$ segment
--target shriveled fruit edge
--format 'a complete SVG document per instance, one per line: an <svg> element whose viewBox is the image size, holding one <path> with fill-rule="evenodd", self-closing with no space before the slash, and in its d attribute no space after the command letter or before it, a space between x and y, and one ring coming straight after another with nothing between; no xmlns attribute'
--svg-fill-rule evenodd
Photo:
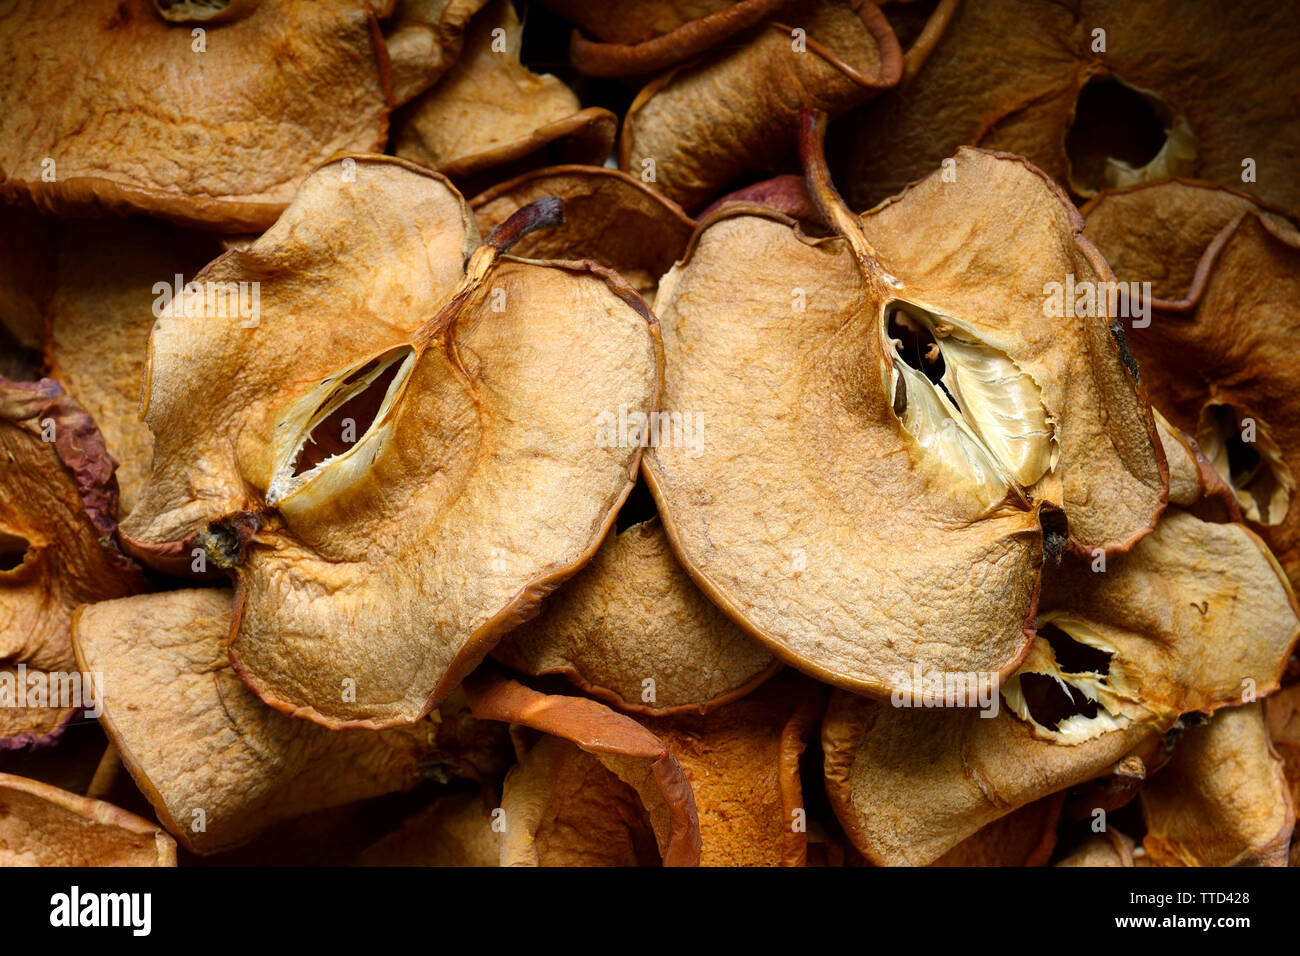
<svg viewBox="0 0 1300 956"><path fill-rule="evenodd" d="M617 180L643 193L648 199L661 206L681 223L693 229L696 223L677 203L651 188L640 180L623 170L600 166L567 163L551 166L541 167L526 172L488 188L466 201L471 210L476 212L482 207L537 179L566 176L585 176Z"/></svg>
<svg viewBox="0 0 1300 956"><path fill-rule="evenodd" d="M805 810L799 760L808 746L812 732L820 723L830 695L830 687L813 687L802 698L781 731L778 776L784 824L782 831L781 866L786 867L807 867L808 835L806 825L803 831L796 832L792 825L795 810Z"/></svg>
<svg viewBox="0 0 1300 956"><path fill-rule="evenodd" d="M521 725L570 741L589 753L631 757L650 761L652 773L670 816L663 854L664 866L698 866L701 852L701 838L693 791L680 764L658 737L632 719L586 698L543 694L499 674L472 675L464 684L472 715L479 720L497 720Z"/></svg>
<svg viewBox="0 0 1300 956"><path fill-rule="evenodd" d="M574 563L525 584L503 608L473 633L453 660L417 715L411 718L340 720L323 714L314 707L295 705L278 697L243 666L233 647L242 620L246 591L241 576L233 575L234 600L228 642L230 664L245 685L267 705L289 716L306 719L333 730L354 729L383 730L415 723L422 719L475 669L506 633L537 614L544 598L585 566L593 557L616 520L618 511L636 484L643 448L636 448L631 460L628 481L612 505L605 519ZM524 261L572 272L588 272L604 280L609 289L645 319L655 346L657 373L651 408L657 411L663 390L664 368L663 347L658 320L643 300L619 274L590 260L524 260L504 254L497 260ZM414 163L415 170L442 179L437 172ZM405 167L410 161L399 160Z"/></svg>

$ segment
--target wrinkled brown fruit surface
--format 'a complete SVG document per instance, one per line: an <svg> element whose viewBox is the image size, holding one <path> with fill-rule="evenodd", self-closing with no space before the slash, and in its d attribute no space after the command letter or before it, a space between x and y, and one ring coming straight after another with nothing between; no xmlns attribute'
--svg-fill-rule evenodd
<svg viewBox="0 0 1300 956"><path fill-rule="evenodd" d="M643 303L617 276L590 264L551 264L513 259L480 238L468 208L444 178L398 160L360 156L331 162L312 175L278 224L249 247L232 249L199 273L199 284L260 282L260 318L171 316L157 323L150 341L144 402L155 445L154 468L123 531L131 550L164 567L188 562L196 546L234 575L237 593L229 655L240 675L270 705L329 726L383 727L416 721L451 692L505 631L531 615L540 599L593 554L635 476L641 447L594 440L600 415L650 411L657 402L660 371L657 326Z"/></svg>

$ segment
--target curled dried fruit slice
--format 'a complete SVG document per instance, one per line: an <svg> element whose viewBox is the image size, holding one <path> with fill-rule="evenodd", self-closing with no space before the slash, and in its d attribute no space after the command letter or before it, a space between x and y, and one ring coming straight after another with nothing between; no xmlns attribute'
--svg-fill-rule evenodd
<svg viewBox="0 0 1300 956"><path fill-rule="evenodd" d="M285 0L261 0L245 16L195 29L190 22L168 22L148 0L64 0L53 4L19 0L8 13L0 40L0 69L8 79L0 95L0 194L28 197L42 208L64 214L100 210L140 212L225 231L260 230L271 225L293 195L296 184L316 165L340 151L379 149L383 144L389 108L387 57L371 5L363 0L325 0L306 4Z"/></svg>
<svg viewBox="0 0 1300 956"><path fill-rule="evenodd" d="M1157 728L1136 722L1071 747L1035 738L1026 724L1004 709L988 720L971 709L909 710L839 692L834 692L822 729L827 793L847 836L860 853L878 865L926 865L937 860L981 828L1027 804L1102 774L1128 753L1153 749L1161 740Z"/></svg>
<svg viewBox="0 0 1300 956"><path fill-rule="evenodd" d="M657 404L660 359L657 326L642 301L613 274L592 264L554 264L503 257L501 249L522 231L555 217L553 204L530 207L480 244L469 210L441 176L384 156L333 161L312 175L278 225L247 248L228 251L200 274L198 284L258 283L261 318L251 329L240 317L163 317L151 337L145 415L155 439L154 469L123 532L131 548L158 564L187 563L197 546L208 562L232 569L239 594L230 660L257 694L275 707L332 726L391 726L416 720L450 693L499 638L593 554L636 475L640 445L600 442L600 415L648 414Z"/></svg>
<svg viewBox="0 0 1300 956"><path fill-rule="evenodd" d="M462 57L440 82L409 105L397 120L392 144L397 155L434 167L452 177L466 177L493 167L509 166L516 174L524 162L541 167L555 163L602 163L611 151L618 117L603 108L582 108L576 95L555 76L534 74L519 62L523 28L509 0L496 0L475 17L469 28ZM498 49L499 37L504 37L505 50Z"/></svg>
<svg viewBox="0 0 1300 956"><path fill-rule="evenodd" d="M597 789L592 813L581 814L582 808L569 806L587 822L610 821L606 811L616 807L620 816L614 826L625 861L644 858L646 849L635 840L640 812L647 816L657 852L664 865L691 866L700 863L700 827L691 787L678 761L659 738L635 721L589 699L542 694L495 674L475 674L465 685L473 715L479 719L507 721L550 735L536 745L507 781L503 803L517 806L513 815L507 805L506 835L501 844L501 862L506 865L537 865L542 861L538 835L566 812L566 801L554 799L558 791L551 785L558 779L575 802L582 799L584 779ZM582 840L582 834L558 834L559 860L590 853L609 858L599 841ZM543 746L535 760L528 758ZM632 795L641 809L631 806Z"/></svg>
<svg viewBox="0 0 1300 956"><path fill-rule="evenodd" d="M296 720L267 707L253 695L223 659L223 644L229 632L233 602L228 590L206 589L165 592L85 606L78 611L73 636L82 669L103 674L108 688L102 722L125 765L168 829L194 852L208 854L239 846L276 822L312 811L411 787L422 780L477 775L479 765L491 761L490 742L464 733L440 714L407 727L377 733L361 730L333 732L308 721Z"/></svg>
<svg viewBox="0 0 1300 956"><path fill-rule="evenodd" d="M590 76L628 76L661 70L707 50L731 36L757 24L778 12L789 0L693 0L687 4L676 0L623 0L594 4L578 0L546 0L545 5L578 25L582 30L597 38L594 42L575 29L570 42L570 60L579 71Z"/></svg>
<svg viewBox="0 0 1300 956"><path fill-rule="evenodd" d="M1161 0L1136 5L1118 0L1080 0L1064 5L1044 0L989 0L961 5L913 81L901 95L882 98L853 116L847 175L850 199L857 208L868 208L926 173L961 144L1016 152L1082 196L1105 188L1181 175L1241 185L1245 157L1260 171L1244 188L1295 213L1300 210L1300 182L1293 174L1293 157L1300 148L1300 129L1290 121L1287 99L1261 91L1295 88L1300 80L1300 64L1293 54L1299 36L1296 19L1282 8ZM1253 51L1244 61L1238 51Z"/></svg>
<svg viewBox="0 0 1300 956"><path fill-rule="evenodd" d="M1191 728L1179 737L1171 763L1149 781L1140 794L1148 829L1143 846L1155 864L1165 866L1286 866L1295 815L1281 762L1270 744L1260 703L1218 711L1205 726Z"/></svg>
<svg viewBox="0 0 1300 956"><path fill-rule="evenodd" d="M813 107L838 115L897 82L902 70L902 52L882 13L868 0L840 4L819 0L790 10L786 22L769 22L736 48L664 74L644 88L627 111L619 149L620 168L645 178L650 174L655 187L690 212L698 210L741 173L773 167L794 145L798 108Z"/></svg>
<svg viewBox="0 0 1300 956"><path fill-rule="evenodd" d="M825 688L788 671L755 692L704 717L696 715L645 719L642 723L659 737L679 761L691 786L698 815L702 841L701 866L804 866L808 855L809 814L803 798L799 760L825 708Z"/></svg>
<svg viewBox="0 0 1300 956"><path fill-rule="evenodd" d="M1236 495L1210 460L1206 458L1196 440L1169 422L1157 409L1153 409L1158 433L1169 468L1169 503L1193 510L1199 514L1203 511L1217 512L1229 521L1242 521L1242 514Z"/></svg>
<svg viewBox="0 0 1300 956"><path fill-rule="evenodd" d="M1008 866L1044 866L1051 857L1056 845L1058 823L1066 794L1060 792L1026 805L980 828L977 832L963 840L930 865L939 867Z"/></svg>
<svg viewBox="0 0 1300 956"><path fill-rule="evenodd" d="M392 97L395 103L405 103L435 83L449 71L461 55L466 29L474 14L486 4L487 0L397 0L392 16L385 24L385 40L390 63Z"/></svg>
<svg viewBox="0 0 1300 956"><path fill-rule="evenodd" d="M1300 464L1300 402L1293 387L1295 365L1293 345L1297 331L1295 302L1300 296L1300 235L1292 225L1232 192L1204 185L1171 182L1103 195L1087 207L1088 233L1113 263L1122 282L1152 282L1149 323L1129 336L1152 398L1175 426L1192 436L1236 498L1243 515L1271 546L1294 583L1300 582L1300 509L1293 507Z"/></svg>
<svg viewBox="0 0 1300 956"><path fill-rule="evenodd" d="M176 865L176 841L154 824L112 805L74 794L40 782L0 772L0 866L119 867L167 867Z"/></svg>
<svg viewBox="0 0 1300 956"><path fill-rule="evenodd" d="M747 693L781 667L700 592L677 563L658 518L609 535L591 563L546 602L539 616L512 631L492 653L499 660L530 675L563 674L588 693L621 709L649 714L705 712Z"/></svg>
<svg viewBox="0 0 1300 956"><path fill-rule="evenodd" d="M139 568L119 551L115 540L117 500L114 464L93 421L52 379L17 383L0 379L0 714L0 750L51 740L76 710L91 704L82 696L81 675L65 674L61 684L54 673L73 670L75 661L68 629L78 604L135 593L145 585ZM63 698L76 676L78 701ZM58 690L59 701L54 700L51 688Z"/></svg>
<svg viewBox="0 0 1300 956"><path fill-rule="evenodd" d="M1300 618L1290 586L1264 543L1244 526L1208 523L1184 512L1173 511L1130 553L1107 561L1071 560L1045 576L1036 638L1028 658L1003 690L1008 707L1030 723L1036 736L1067 743L1080 742L1139 721L1168 727L1181 714L1194 711L1207 713L1277 689L1286 661L1300 636Z"/></svg>
<svg viewBox="0 0 1300 956"><path fill-rule="evenodd" d="M1019 160L970 150L959 152L955 184L937 174L860 221L839 203L819 158L816 124L806 127L811 194L840 236L814 241L774 212L723 207L701 225L686 256L661 282L655 306L664 327L667 373L664 409L705 422L703 454L661 441L646 458L646 472L678 554L701 588L779 657L815 677L858 692L885 695L909 682L911 667L1006 677L1029 644L1046 523L1055 555L1065 544L1060 513L1063 508L1074 549L1123 550L1148 533L1165 501L1165 466L1152 420L1103 318L1049 319L1037 289L1067 273L1106 277L1105 264L1078 235L1082 224L1057 190ZM934 336L929 355L952 366L941 376L924 372L921 332Z"/></svg>
<svg viewBox="0 0 1300 956"><path fill-rule="evenodd" d="M1300 685L1292 685L1264 699L1264 710L1272 746L1282 759L1284 772L1289 782L1293 807L1300 808Z"/></svg>
<svg viewBox="0 0 1300 956"><path fill-rule="evenodd" d="M539 230L522 238L511 251L519 257L553 259L591 259L618 272L640 293L652 299L658 280L684 252L694 228L694 222L676 205L626 173L601 167L572 165L540 169L491 188L469 201L481 230L487 232L504 222L516 209L548 195L563 199L565 223L553 229Z"/></svg>

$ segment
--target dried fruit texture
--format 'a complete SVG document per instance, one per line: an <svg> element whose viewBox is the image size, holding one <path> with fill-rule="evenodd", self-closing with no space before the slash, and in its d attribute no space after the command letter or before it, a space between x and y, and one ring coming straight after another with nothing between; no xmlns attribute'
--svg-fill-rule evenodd
<svg viewBox="0 0 1300 956"><path fill-rule="evenodd" d="M745 694L781 667L697 589L675 559L658 518L609 535L591 563L546 602L539 616L512 631L493 652L497 659L529 675L563 674L586 692L623 710L654 715L695 711L703 713Z"/></svg>
<svg viewBox="0 0 1300 956"><path fill-rule="evenodd" d="M82 607L73 626L80 667L103 674L107 688L101 721L126 766L168 830L193 852L208 854L242 845L276 822L316 810L404 789L426 779L476 775L485 756L481 742L471 738L466 749L442 732L441 714L408 727L377 733L361 730L333 732L308 721L296 720L266 706L246 688L223 657L234 601L225 589L199 589L144 595Z"/></svg>
<svg viewBox="0 0 1300 956"><path fill-rule="evenodd" d="M664 327L667 373L663 409L702 418L707 428L703 455L660 442L646 457L646 472L674 547L700 588L782 659L815 677L856 692L881 695L911 684L912 667L1007 676L1028 649L1042 554L1044 516L1041 501L1065 511L1074 548L1124 549L1150 530L1164 502L1164 464L1153 421L1103 319L1047 319L1039 289L1068 273L1106 276L1106 265L1078 235L1083 225L1058 190L1020 160L965 149L956 156L957 181L945 184L938 173L860 222L838 204L834 228L845 238L810 240L778 215L723 209L702 224L685 258L661 281L655 309ZM943 390L926 378L923 360L898 344L908 329L929 329L948 368ZM811 193L834 196L824 180Z"/></svg>
<svg viewBox="0 0 1300 956"><path fill-rule="evenodd" d="M49 672L72 670L75 661L68 629L77 604L132 594L145 586L139 569L119 551L115 540L117 493L113 462L91 418L51 379L34 382L0 382L0 750L51 740L78 708L51 700Z"/></svg>
<svg viewBox="0 0 1300 956"><path fill-rule="evenodd" d="M1265 715L1272 745L1283 761L1284 772L1289 782L1292 803L1293 807L1300 807L1300 685L1292 685L1266 698L1264 702Z"/></svg>
<svg viewBox="0 0 1300 956"><path fill-rule="evenodd" d="M1139 721L1167 727L1184 712L1208 713L1274 691L1300 634L1295 598L1283 573L1262 541L1244 526L1209 523L1172 509L1153 533L1128 554L1110 559L1102 571L1095 561L1073 560L1045 576L1035 641L1026 662L1002 690L1008 706L1032 724L1035 735L1069 744ZM1030 673L1040 679L1024 683Z"/></svg>
<svg viewBox="0 0 1300 956"><path fill-rule="evenodd" d="M431 166L453 177L465 177L489 168L528 163L540 167L557 162L602 164L612 148L618 122L616 115L602 108L582 108L576 95L555 76L534 74L520 63L522 26L509 0L494 0L471 22L461 59L437 85L414 101L395 122L393 147L397 155Z"/></svg>
<svg viewBox="0 0 1300 956"><path fill-rule="evenodd" d="M936 861L982 827L1029 803L1101 775L1128 753L1153 748L1161 738L1156 728L1136 722L1071 747L1034 738L1028 725L1004 709L990 719L969 708L913 710L834 692L822 729L827 793L845 832L857 850L876 865L925 865Z"/></svg>
<svg viewBox="0 0 1300 956"><path fill-rule="evenodd" d="M1215 516L1238 522L1243 520L1240 505L1233 490L1205 456L1194 438L1171 424L1157 409L1153 409L1159 437L1169 469L1169 503L1190 509L1217 512Z"/></svg>
<svg viewBox="0 0 1300 956"><path fill-rule="evenodd" d="M545 854L538 842L542 826L553 827L557 862L576 854L599 854L603 860L613 855L621 862L645 857L628 794L634 795L653 832L653 843L664 866L698 866L701 850L700 826L690 784L679 762L656 735L629 718L589 699L542 694L495 674L475 674L465 685L473 715L478 719L507 721L537 730L556 741L540 740L507 779L503 800L508 822L500 849L503 865L538 865ZM568 822L580 830L588 824L614 827L622 836L607 850L602 839L589 841L565 828ZM564 745L565 740L595 760L579 759Z"/></svg>
<svg viewBox="0 0 1300 956"><path fill-rule="evenodd" d="M682 766L694 794L702 838L701 866L802 866L806 864L808 817L802 794L799 760L818 723L825 705L824 688L789 671L743 699L730 703L705 717L696 715L650 719L642 722L664 742Z"/></svg>
<svg viewBox="0 0 1300 956"><path fill-rule="evenodd" d="M1120 281L1152 281L1153 302L1149 327L1135 329L1129 339L1153 401L1175 426L1195 437L1202 451L1233 491L1246 519L1263 535L1295 584L1300 581L1300 509L1292 507L1300 461L1300 403L1294 387L1294 339L1299 329L1295 304L1300 295L1300 235L1289 223L1229 191L1199 184L1173 182L1102 195L1086 208L1089 235L1114 265Z"/></svg>
<svg viewBox="0 0 1300 956"><path fill-rule="evenodd" d="M251 329L238 317L163 317L151 336L144 412L155 441L154 465L139 504L122 527L127 545L156 564L187 566L199 536L209 563L232 569L238 594L230 660L255 692L276 708L332 726L384 727L413 722L446 697L506 631L535 612L539 600L593 555L635 477L641 448L600 442L595 423L603 412L647 415L657 404L660 363L657 325L640 299L614 275L592 264L553 264L502 257L500 245L555 212L531 207L482 245L466 204L440 175L389 157L354 157L330 162L311 176L277 225L249 247L226 252L195 279L202 285L260 282L260 321Z"/></svg>
<svg viewBox="0 0 1300 956"><path fill-rule="evenodd" d="M620 144L620 168L640 176L653 169L655 187L690 212L701 209L738 175L774 166L794 145L799 108L817 108L837 116L897 82L902 70L902 52L882 13L867 0L843 4L819 1L791 9L783 21L769 23L735 49L665 74L644 87L627 112Z"/></svg>
<svg viewBox="0 0 1300 956"><path fill-rule="evenodd" d="M106 803L84 797L32 780L0 772L0 866L115 867L163 867L176 866L176 842L153 823Z"/></svg>
<svg viewBox="0 0 1300 956"><path fill-rule="evenodd" d="M708 50L724 40L771 17L788 4L788 0L647 0L615 0L598 4L577 0L545 0L545 6L578 25L570 41L570 60L579 71L590 76L628 76L661 70ZM583 32L596 38L590 40Z"/></svg>
<svg viewBox="0 0 1300 956"><path fill-rule="evenodd" d="M1141 798L1148 831L1143 844L1153 863L1164 866L1286 866L1295 816L1281 762L1271 747L1260 703L1219 711L1205 726L1192 728L1180 736L1170 764L1143 787Z"/></svg>
<svg viewBox="0 0 1300 956"><path fill-rule="evenodd" d="M461 54L466 29L474 14L486 4L487 0L397 0L392 17L385 25L385 40L389 58L393 101L404 104L433 85L451 69Z"/></svg>
<svg viewBox="0 0 1300 956"><path fill-rule="evenodd" d="M103 434L109 453L116 459L120 515L128 515L150 467L153 449L150 432L139 416L141 388L148 341L159 297L158 283L174 290L177 275L191 277L219 251L210 238L141 219L126 221L91 221L68 223L59 230L53 291L47 313L46 359L49 372L82 404Z"/></svg>
<svg viewBox="0 0 1300 956"><path fill-rule="evenodd" d="M654 832L636 790L606 768L598 758L563 739L545 737L532 747L505 779L501 808L506 826L500 838L499 861L500 866L651 866L660 864Z"/></svg>
<svg viewBox="0 0 1300 956"><path fill-rule="evenodd" d="M695 224L678 206L634 178L617 170L588 166L560 166L538 170L493 187L469 201L481 230L486 233L506 220L516 209L547 195L563 199L565 223L557 228L530 233L511 250L519 257L553 259L591 259L620 273L642 295L652 299L660 276L667 272L686 248Z"/></svg>
<svg viewBox="0 0 1300 956"><path fill-rule="evenodd" d="M305 4L284 0L262 0L246 17L205 25L202 39L192 36L192 24L165 21L147 0L64 0L53 4L19 0L7 17L0 43L0 70L7 78L0 106L0 195L28 197L43 209L66 215L96 211L139 212L224 231L254 231L269 227L291 199L298 183L316 165L340 151L381 149L386 133L389 99L375 14L364 0L330 0Z"/></svg>
<svg viewBox="0 0 1300 956"><path fill-rule="evenodd" d="M1060 867L1135 867L1133 840L1113 828L1108 826L1105 836L1093 837L1055 864Z"/></svg>
<svg viewBox="0 0 1300 956"><path fill-rule="evenodd" d="M853 205L868 208L923 175L960 144L1017 152L1082 196L1106 188L1180 175L1234 184L1293 213L1300 211L1300 182L1294 174L1294 157L1300 149L1300 129L1291 120L1287 97L1261 94L1260 90L1293 89L1300 83L1300 61L1296 61L1297 20L1278 5L1236 5L1228 11L1207 0L1163 0L1135 5L1116 0L963 2L909 88L872 104L852 117L844 172ZM1255 181L1243 184L1243 159L1254 160Z"/></svg>
<svg viewBox="0 0 1300 956"><path fill-rule="evenodd" d="M492 825L492 811L497 808L479 794L456 794L435 799L427 808L404 821L400 827L367 848L356 860L360 866L496 867L499 860L499 837Z"/></svg>
<svg viewBox="0 0 1300 956"><path fill-rule="evenodd" d="M1057 827L1065 797L1063 792L1039 799L986 825L945 853L930 865L945 867L1033 867L1046 865L1056 847Z"/></svg>

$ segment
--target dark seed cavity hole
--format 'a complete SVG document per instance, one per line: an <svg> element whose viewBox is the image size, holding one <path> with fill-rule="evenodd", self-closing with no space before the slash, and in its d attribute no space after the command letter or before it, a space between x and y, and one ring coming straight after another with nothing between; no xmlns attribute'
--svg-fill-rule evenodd
<svg viewBox="0 0 1300 956"><path fill-rule="evenodd" d="M895 308L887 316L887 335L899 343L897 350L900 357L908 366L925 375L928 380L945 394L955 408L957 404L942 381L946 366L936 340L925 324L901 309Z"/></svg>
<svg viewBox="0 0 1300 956"><path fill-rule="evenodd" d="M1253 505L1248 517L1268 525L1280 523L1289 507L1292 483L1289 474L1284 474L1285 466L1263 451L1263 446L1271 443L1263 423L1231 404L1213 404L1203 410L1196 441L1229 485L1235 490L1248 496Z"/></svg>
<svg viewBox="0 0 1300 956"><path fill-rule="evenodd" d="M31 544L24 536L0 530L0 572L6 572L15 570L23 564L27 558Z"/></svg>
<svg viewBox="0 0 1300 956"><path fill-rule="evenodd" d="M385 356L374 360L352 373L339 385L342 389L356 383L372 373L385 361L388 365L366 388L345 402L313 428L294 463L293 477L300 476L327 460L347 452L369 429L375 420L393 381L403 366L399 358Z"/></svg>
<svg viewBox="0 0 1300 956"><path fill-rule="evenodd" d="M1077 641L1060 628L1052 624L1046 624L1037 629L1038 636L1043 637L1052 647L1058 666L1062 672L1069 674L1094 674L1104 676L1109 674L1112 654L1108 652Z"/></svg>
<svg viewBox="0 0 1300 956"><path fill-rule="evenodd" d="M1081 194L1092 194L1113 185L1108 176L1108 160L1119 160L1136 170L1146 166L1156 158L1166 143L1173 113L1151 97L1112 78L1097 78L1085 84L1077 99L1074 121L1066 139L1066 151L1070 162L1072 183Z"/></svg>
<svg viewBox="0 0 1300 956"><path fill-rule="evenodd" d="M1056 730L1061 722L1072 716L1080 715L1087 719L1097 717L1098 705L1086 697L1079 689L1067 684L1063 686L1055 678L1045 675L1029 673L1020 675L1019 682L1031 718L1039 725L1050 730Z"/></svg>

